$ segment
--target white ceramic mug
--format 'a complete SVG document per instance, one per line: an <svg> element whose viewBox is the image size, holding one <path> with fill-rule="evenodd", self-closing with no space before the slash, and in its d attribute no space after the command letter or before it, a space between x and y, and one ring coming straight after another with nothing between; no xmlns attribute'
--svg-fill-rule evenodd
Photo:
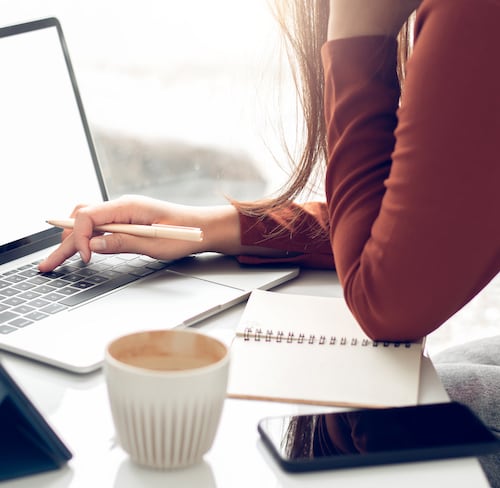
<svg viewBox="0 0 500 488"><path fill-rule="evenodd" d="M199 462L212 445L218 426L226 394L229 365L229 348L216 339L193 330L185 329L140 332L121 337L110 343L106 349L104 368L112 415L119 443L136 463L150 467L164 469L185 467Z"/></svg>

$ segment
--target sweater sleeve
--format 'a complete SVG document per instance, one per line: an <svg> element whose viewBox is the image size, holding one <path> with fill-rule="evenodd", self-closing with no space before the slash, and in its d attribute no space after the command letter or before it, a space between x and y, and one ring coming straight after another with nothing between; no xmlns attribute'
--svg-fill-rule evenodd
<svg viewBox="0 0 500 488"><path fill-rule="evenodd" d="M500 209L500 66L494 62L499 41L500 3L485 0L467 1L424 0L417 15L414 51L408 64L404 90L401 96L395 70L396 41L385 37L364 37L332 41L325 44L322 52L325 75L325 106L329 155L326 179L326 189L331 241L336 267L348 305L366 333L377 339L410 340L424 336L439 326L481 290L500 271L500 227L498 217Z"/></svg>
<svg viewBox="0 0 500 488"><path fill-rule="evenodd" d="M286 207L268 214L263 218L252 217L240 214L241 244L252 246L261 246L286 252L286 257L280 258L268 258L253 256L239 256L238 260L244 264L268 264L285 263L312 268L332 269L334 265L328 230L329 223L326 205L324 202L309 202L301 205L293 203Z"/></svg>

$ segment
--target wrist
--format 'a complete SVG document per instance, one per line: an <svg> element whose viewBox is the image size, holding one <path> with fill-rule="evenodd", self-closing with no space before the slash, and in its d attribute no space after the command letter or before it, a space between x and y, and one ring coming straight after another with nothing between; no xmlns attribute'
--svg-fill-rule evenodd
<svg viewBox="0 0 500 488"><path fill-rule="evenodd" d="M232 256L244 254L272 258L280 258L289 256L288 252L262 246L242 246L241 239L240 215L237 209L232 205L224 205L226 206L209 207L201 208L199 216L201 224L200 226L204 232L203 251L216 252Z"/></svg>
<svg viewBox="0 0 500 488"><path fill-rule="evenodd" d="M231 205L222 205L220 206L204 207L200 209L201 224L200 225L204 233L204 251L223 253L221 254L234 255L239 254L241 247L241 242L239 214L235 207Z"/></svg>

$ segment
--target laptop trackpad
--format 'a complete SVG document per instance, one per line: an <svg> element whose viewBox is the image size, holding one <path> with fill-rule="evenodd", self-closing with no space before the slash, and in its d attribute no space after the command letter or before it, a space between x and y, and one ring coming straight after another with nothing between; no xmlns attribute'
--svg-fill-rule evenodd
<svg viewBox="0 0 500 488"><path fill-rule="evenodd" d="M164 270L147 279L137 282L110 295L103 300L99 300L85 306L91 309L100 316L106 317L106 322L124 321L129 322L134 321L137 327L142 328L153 327L173 327L183 325L189 325L201 319L200 315L210 316L220 310L243 300L247 295L241 290L190 276L173 273L168 270Z"/></svg>

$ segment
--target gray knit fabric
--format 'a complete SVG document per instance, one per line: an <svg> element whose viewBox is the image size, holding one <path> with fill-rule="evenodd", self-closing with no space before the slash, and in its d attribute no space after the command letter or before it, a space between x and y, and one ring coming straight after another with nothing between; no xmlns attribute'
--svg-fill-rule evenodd
<svg viewBox="0 0 500 488"><path fill-rule="evenodd" d="M446 390L451 399L462 403L470 407L496 435L500 437L500 335L488 338L481 339L450 348L435 355L431 358ZM482 456L479 460L491 486L495 488L500 488L500 453L488 456Z"/></svg>

